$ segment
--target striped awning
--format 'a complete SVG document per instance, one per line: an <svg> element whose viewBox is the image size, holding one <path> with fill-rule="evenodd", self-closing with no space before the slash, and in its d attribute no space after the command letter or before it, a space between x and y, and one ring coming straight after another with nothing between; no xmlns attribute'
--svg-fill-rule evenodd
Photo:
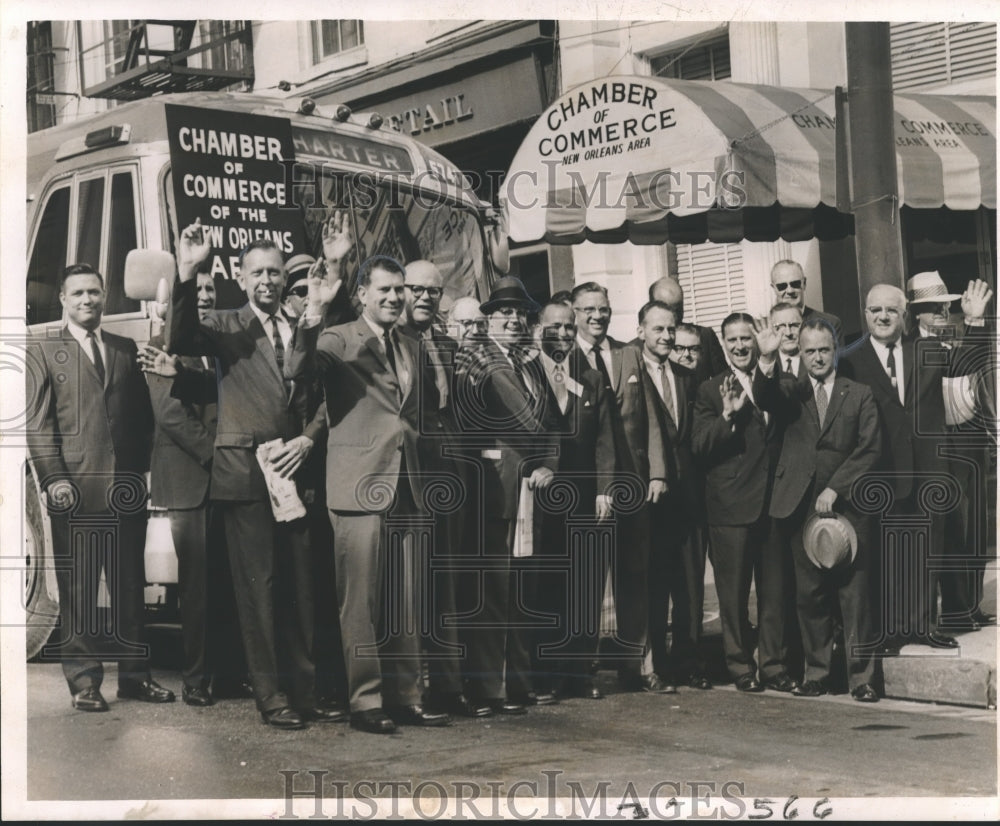
<svg viewBox="0 0 1000 826"><path fill-rule="evenodd" d="M837 210L835 92L722 82L672 80L648 77L616 76L593 80L566 93L541 115L516 154L503 187L511 240L521 242L577 243L581 241L646 243L755 240L839 238L853 231L853 216ZM896 94L894 109L900 204L915 209L973 210L996 207L996 106L994 97Z"/></svg>

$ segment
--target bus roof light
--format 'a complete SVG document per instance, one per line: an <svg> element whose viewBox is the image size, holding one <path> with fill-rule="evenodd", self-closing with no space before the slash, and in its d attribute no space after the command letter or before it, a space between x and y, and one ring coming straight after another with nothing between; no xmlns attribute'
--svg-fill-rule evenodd
<svg viewBox="0 0 1000 826"><path fill-rule="evenodd" d="M352 111L346 104L341 104L336 107L334 118L340 122L346 122L351 117Z"/></svg>
<svg viewBox="0 0 1000 826"><path fill-rule="evenodd" d="M308 115L312 114L316 107L316 102L312 99L308 97L304 97L299 104L298 110L300 114Z"/></svg>
<svg viewBox="0 0 1000 826"><path fill-rule="evenodd" d="M371 114L368 121L368 127L374 130L380 129L383 124L384 120L381 114L376 112Z"/></svg>

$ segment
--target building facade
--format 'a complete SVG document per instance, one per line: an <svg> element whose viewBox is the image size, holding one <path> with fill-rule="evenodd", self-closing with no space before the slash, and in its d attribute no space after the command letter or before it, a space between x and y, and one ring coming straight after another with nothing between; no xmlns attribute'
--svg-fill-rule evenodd
<svg viewBox="0 0 1000 826"><path fill-rule="evenodd" d="M614 74L759 84L826 91L847 83L845 24L832 22L495 21L421 20L196 21L185 29L148 26L142 39L136 35L138 21L37 21L28 27L28 129L32 131L114 106L117 92L106 84L156 54L185 51L184 63L198 79L214 71L216 83L260 93L312 98L322 107L348 106L355 112L379 111L387 127L406 132L436 149L468 173L482 198L495 203L512 158L537 117L561 94L586 81ZM840 314L849 333L861 327L853 237L837 241L743 241L727 244L525 244L512 247L511 269L539 299L583 281L596 280L608 286L615 312L612 335L632 338L636 311L645 301L648 284L665 274L677 277L687 293L687 320L714 327L732 310L763 314L771 304L769 273L774 262L789 257L801 263L807 275L807 303ZM996 24L987 23L922 23L891 24L892 60L895 90L952 95L996 95ZM945 243L933 240L934 232L908 232L907 223L921 220L916 210L902 216L906 272L935 268L956 285L976 276L995 281L995 210L948 217L962 231Z"/></svg>

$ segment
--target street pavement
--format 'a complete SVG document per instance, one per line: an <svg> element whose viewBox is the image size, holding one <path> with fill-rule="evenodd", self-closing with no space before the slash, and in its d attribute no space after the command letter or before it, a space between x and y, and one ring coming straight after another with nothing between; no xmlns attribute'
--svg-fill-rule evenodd
<svg viewBox="0 0 1000 826"><path fill-rule="evenodd" d="M58 665L27 664L27 797L39 801L284 799L287 780L280 772L295 772L294 790L312 789L316 770L325 788L321 811L327 816L337 815L336 783L357 797L361 780L381 784L382 796L391 796L393 781L404 794L425 781L421 796L438 783L455 796L455 782L466 782L488 799L491 787L518 798L546 797L553 782L559 797L573 796L573 782L589 800L605 785L610 813L631 787L639 798L678 798L691 814L693 783L704 783L699 797L767 798L780 810L794 794L806 811L826 797L835 814L847 798L868 798L866 812L892 817L897 810L879 808L884 798L921 798L926 812L932 798L971 798L974 809L997 796L995 712L889 700L863 705L845 695L808 699L771 692L748 696L723 685L706 692L682 687L676 695L627 694L618 688L614 672L602 670L598 680L608 696L600 701L575 699L531 711L525 716L456 721L449 729L403 728L393 736L360 733L343 724L315 724L299 732L282 732L263 726L251 700L222 701L200 710L182 704L152 705L114 698L115 674L112 666L104 678L111 712L93 715L74 711ZM156 680L180 692L177 672L157 671ZM306 816L314 813L314 799L296 800ZM377 797L377 786L361 786L361 796ZM156 816L158 805L148 804L135 812ZM271 803L271 814L283 814L285 806ZM75 806L69 811L92 813L92 809ZM723 810L736 815L737 804Z"/></svg>

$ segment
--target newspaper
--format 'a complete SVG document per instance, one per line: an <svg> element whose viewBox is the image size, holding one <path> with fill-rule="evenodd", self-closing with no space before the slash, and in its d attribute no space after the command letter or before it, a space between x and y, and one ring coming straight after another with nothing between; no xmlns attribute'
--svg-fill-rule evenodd
<svg viewBox="0 0 1000 826"><path fill-rule="evenodd" d="M270 461L270 456L284 445L284 441L280 438L257 446L256 456L265 478L272 506L274 517L277 522L288 522L306 516L306 510L298 494L296 485L293 479L280 476L274 469Z"/></svg>
<svg viewBox="0 0 1000 826"><path fill-rule="evenodd" d="M515 558L533 556L533 518L534 497L533 492L529 486L529 481L526 477L521 479L521 484L516 519L513 549L513 555Z"/></svg>

